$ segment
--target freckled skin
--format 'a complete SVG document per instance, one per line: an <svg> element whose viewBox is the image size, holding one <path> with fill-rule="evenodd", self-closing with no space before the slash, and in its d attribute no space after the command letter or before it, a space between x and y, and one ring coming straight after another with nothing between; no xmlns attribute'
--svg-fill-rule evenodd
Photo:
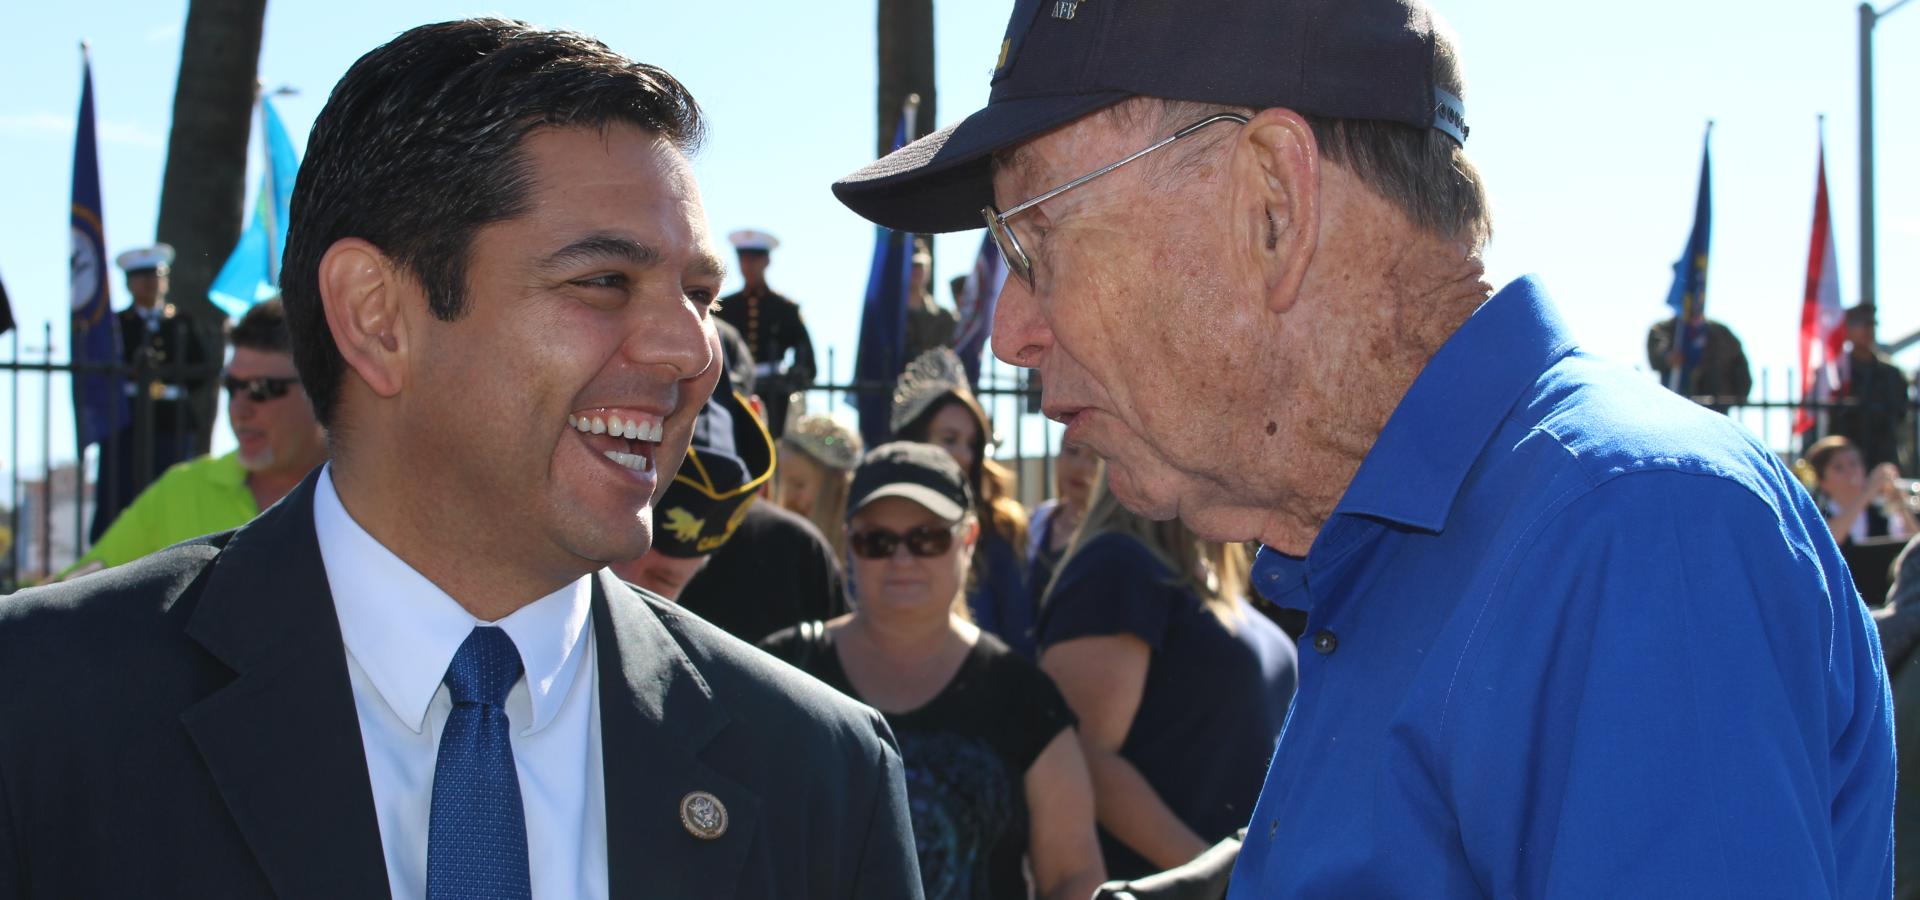
<svg viewBox="0 0 1920 900"><path fill-rule="evenodd" d="M1034 263L1035 287L1010 279L997 305L993 346L1003 361L1041 369L1048 410L1078 412L1068 434L1106 458L1111 488L1127 507L1156 519L1178 517L1209 540L1260 540L1304 554L1403 393L1433 352L1487 295L1477 254L1458 242L1430 236L1337 165L1319 161L1309 128L1292 112L1268 109L1249 126L1215 125L1222 132L1197 165L1172 153L1125 167L1009 220ZM1129 154L1166 135L1156 116L1097 113L1029 142L1020 151L1031 164L996 168L994 198L1002 209Z"/></svg>

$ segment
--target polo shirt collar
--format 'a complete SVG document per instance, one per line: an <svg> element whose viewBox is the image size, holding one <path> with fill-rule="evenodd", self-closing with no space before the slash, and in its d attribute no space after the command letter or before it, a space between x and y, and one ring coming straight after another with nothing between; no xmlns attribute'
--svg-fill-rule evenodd
<svg viewBox="0 0 1920 900"><path fill-rule="evenodd" d="M316 532L344 642L390 710L416 734L424 730L429 709L455 653L476 625L497 624L513 641L522 659L532 712L532 722L521 734L538 732L554 720L582 666L591 598L591 576L585 576L493 623L484 623L364 530L345 509L332 485L330 463L317 480L314 502Z"/></svg>
<svg viewBox="0 0 1920 900"><path fill-rule="evenodd" d="M1574 349L1574 341L1538 281L1529 275L1513 282L1489 299L1448 339L1416 378L1364 459L1333 515L1372 517L1435 533L1442 529L1466 477L1517 400L1557 360Z"/></svg>
<svg viewBox="0 0 1920 900"><path fill-rule="evenodd" d="M1576 349L1573 339L1537 279L1529 275L1512 282L1479 307L1441 347L1416 378L1368 452L1305 561L1262 546L1254 563L1255 586L1269 599L1288 606L1313 560L1323 555L1334 521L1346 517L1363 517L1431 532L1442 530L1466 478L1513 406L1554 362Z"/></svg>

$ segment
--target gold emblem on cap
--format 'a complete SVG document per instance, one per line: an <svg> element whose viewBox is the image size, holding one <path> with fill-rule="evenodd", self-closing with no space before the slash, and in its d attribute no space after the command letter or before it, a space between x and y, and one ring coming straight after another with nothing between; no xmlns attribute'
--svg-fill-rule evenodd
<svg viewBox="0 0 1920 900"><path fill-rule="evenodd" d="M698 839L709 840L717 839L725 833L728 823L728 817L725 807L717 797L705 791L692 791L683 798L680 805L680 818L687 831Z"/></svg>
<svg viewBox="0 0 1920 900"><path fill-rule="evenodd" d="M664 525L680 541L690 543L698 539L705 526L704 518L696 518L683 507L675 507L666 511Z"/></svg>

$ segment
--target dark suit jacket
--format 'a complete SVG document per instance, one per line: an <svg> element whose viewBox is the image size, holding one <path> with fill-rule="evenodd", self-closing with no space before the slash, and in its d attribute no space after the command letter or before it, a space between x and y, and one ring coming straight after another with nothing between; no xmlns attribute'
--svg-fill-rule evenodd
<svg viewBox="0 0 1920 900"><path fill-rule="evenodd" d="M388 897L385 866L344 651L314 532L311 478L294 494L239 531L198 539L93 576L0 599L0 897ZM609 885L615 898L916 898L921 895L899 755L880 716L650 594L641 596L602 571L592 598L604 764ZM698 789L720 798L731 821L718 840L698 840L680 822L680 799Z"/></svg>

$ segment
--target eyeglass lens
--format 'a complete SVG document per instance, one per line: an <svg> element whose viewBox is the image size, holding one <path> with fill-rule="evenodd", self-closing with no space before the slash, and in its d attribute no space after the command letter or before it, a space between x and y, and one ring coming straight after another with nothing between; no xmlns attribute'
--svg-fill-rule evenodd
<svg viewBox="0 0 1920 900"><path fill-rule="evenodd" d="M1023 283L1031 287L1031 269L1029 261L1010 225L1004 219L996 209L989 207L983 211L987 227L1011 273Z"/></svg>

